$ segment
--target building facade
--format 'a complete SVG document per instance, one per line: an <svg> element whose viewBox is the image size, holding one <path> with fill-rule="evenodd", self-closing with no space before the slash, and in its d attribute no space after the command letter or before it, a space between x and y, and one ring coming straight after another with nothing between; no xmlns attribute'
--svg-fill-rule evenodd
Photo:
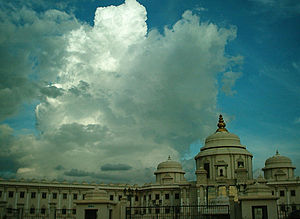
<svg viewBox="0 0 300 219"><path fill-rule="evenodd" d="M225 128L226 124L220 114L217 131L205 139L205 144L195 157L196 165L196 181L187 181L184 176L185 173L180 163L169 158L158 165L155 173L156 183L147 183L141 186L124 184L98 184L59 182L55 181L21 180L12 179L8 180L0 179L0 217L14 218L16 214L21 218L33 218L37 216L41 218L52 218L53 214L58 218L126 218L126 207L130 207L130 215L162 214L167 215L178 211L173 206L199 206L195 209L187 208L186 215L193 215L192 211L200 212L200 206L228 206L228 212L223 214L231 218L255 218L255 213L264 218L275 218L280 217L285 219L293 211L300 210L300 178L294 176L295 168L289 158L281 155L277 151L275 155L267 159L263 170L265 175L253 180L252 161L253 155L242 145L238 136L230 132ZM233 211L234 204L238 206L238 210ZM284 212L283 217L279 212ZM179 208L179 212L184 211Z"/></svg>

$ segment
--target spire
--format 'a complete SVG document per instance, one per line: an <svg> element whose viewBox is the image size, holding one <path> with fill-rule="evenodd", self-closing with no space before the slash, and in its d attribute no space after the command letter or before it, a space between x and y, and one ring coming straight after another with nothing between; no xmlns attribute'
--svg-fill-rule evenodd
<svg viewBox="0 0 300 219"><path fill-rule="evenodd" d="M225 131L228 132L228 131L225 127L226 125L221 114L219 116L219 120L218 125L217 123L218 129L217 128L216 132L221 132Z"/></svg>

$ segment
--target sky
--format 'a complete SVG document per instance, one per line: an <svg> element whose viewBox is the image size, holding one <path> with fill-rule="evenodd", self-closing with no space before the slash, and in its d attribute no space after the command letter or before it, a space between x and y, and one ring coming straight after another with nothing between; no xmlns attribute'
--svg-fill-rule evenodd
<svg viewBox="0 0 300 219"><path fill-rule="evenodd" d="M296 0L188 0L138 0L80 0L51 1L35 0L0 1L0 178L16 178L98 182L145 183L154 181L154 172L158 164L170 157L182 163L188 180L195 180L195 157L204 144L205 138L215 132L218 115L222 114L230 132L237 134L242 142L253 155L254 176L260 174L266 159L274 155L277 149L281 155L290 157L296 169L296 175L300 175L300 28L300 2Z"/></svg>

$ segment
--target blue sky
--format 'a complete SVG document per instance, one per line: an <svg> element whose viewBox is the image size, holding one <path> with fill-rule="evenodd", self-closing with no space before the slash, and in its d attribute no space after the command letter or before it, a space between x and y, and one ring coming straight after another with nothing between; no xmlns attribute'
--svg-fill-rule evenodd
<svg viewBox="0 0 300 219"><path fill-rule="evenodd" d="M228 130L238 135L254 157L253 161L254 169L262 168L266 159L274 154L277 148L281 154L291 158L299 176L300 162L299 128L300 124L300 45L299 41L300 5L298 1L257 0L245 1L195 1L167 0L162 2L146 0L136 2L132 0L126 1L43 1L34 0L0 3L0 12L1 84L0 88L1 108L1 160L5 163L0 170L2 177L56 178L72 180L129 181L133 178L153 180L153 169L170 154L174 159L182 161L188 178L193 179L194 156L198 153L204 139L216 129L217 115L222 113L227 124ZM80 159L80 164L74 161Z"/></svg>

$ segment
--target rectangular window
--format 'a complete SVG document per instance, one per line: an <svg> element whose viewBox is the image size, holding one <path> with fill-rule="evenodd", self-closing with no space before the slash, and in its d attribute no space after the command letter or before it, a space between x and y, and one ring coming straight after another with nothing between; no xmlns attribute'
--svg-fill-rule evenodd
<svg viewBox="0 0 300 219"><path fill-rule="evenodd" d="M67 193L63 193L63 199L67 199Z"/></svg>
<svg viewBox="0 0 300 219"><path fill-rule="evenodd" d="M2 191L0 191L0 197L2 197Z"/></svg>
<svg viewBox="0 0 300 219"><path fill-rule="evenodd" d="M77 194L73 194L73 200L77 200Z"/></svg>
<svg viewBox="0 0 300 219"><path fill-rule="evenodd" d="M156 208L155 211L156 214L159 214L160 213L160 209L158 208Z"/></svg>
<svg viewBox="0 0 300 219"><path fill-rule="evenodd" d="M144 201L146 201L146 195L143 196Z"/></svg>
<svg viewBox="0 0 300 219"><path fill-rule="evenodd" d="M110 200L113 201L114 200L114 196L112 195L110 195Z"/></svg>
<svg viewBox="0 0 300 219"><path fill-rule="evenodd" d="M290 192L291 196L296 196L296 191L295 190L291 190Z"/></svg>
<svg viewBox="0 0 300 219"><path fill-rule="evenodd" d="M64 207L62 210L62 214L65 215L66 213L66 209Z"/></svg>
<svg viewBox="0 0 300 219"><path fill-rule="evenodd" d="M169 199L169 194L165 194L165 199Z"/></svg>
<svg viewBox="0 0 300 219"><path fill-rule="evenodd" d="M170 208L168 207L165 208L165 213L168 214L170 213Z"/></svg>
<svg viewBox="0 0 300 219"><path fill-rule="evenodd" d="M25 197L25 193L26 192L22 191L20 193L20 198L24 198Z"/></svg>
<svg viewBox="0 0 300 219"><path fill-rule="evenodd" d="M135 196L135 201L138 201L138 196Z"/></svg>
<svg viewBox="0 0 300 219"><path fill-rule="evenodd" d="M204 163L204 168L207 172L207 178L210 178L210 167L209 163Z"/></svg>
<svg viewBox="0 0 300 219"><path fill-rule="evenodd" d="M13 198L14 194L14 192L13 191L9 191L8 196L9 198Z"/></svg>
<svg viewBox="0 0 300 219"><path fill-rule="evenodd" d="M122 198L122 195L119 195L118 198L120 202Z"/></svg>
<svg viewBox="0 0 300 219"><path fill-rule="evenodd" d="M72 209L72 214L75 215L76 215L76 209Z"/></svg>
<svg viewBox="0 0 300 219"><path fill-rule="evenodd" d="M31 192L31 198L35 198L36 196L36 192Z"/></svg>
<svg viewBox="0 0 300 219"><path fill-rule="evenodd" d="M292 205L292 211L296 211L297 207L296 209L296 205Z"/></svg>
<svg viewBox="0 0 300 219"><path fill-rule="evenodd" d="M160 196L159 194L155 194L155 199L158 200L159 200Z"/></svg>
<svg viewBox="0 0 300 219"><path fill-rule="evenodd" d="M35 208L30 208L30 214L35 214Z"/></svg>
<svg viewBox="0 0 300 219"><path fill-rule="evenodd" d="M57 199L57 193L53 193L52 195L53 199Z"/></svg>
<svg viewBox="0 0 300 219"><path fill-rule="evenodd" d="M42 194L42 199L46 199L47 195L46 191L45 193L44 191Z"/></svg>
<svg viewBox="0 0 300 219"><path fill-rule="evenodd" d="M149 194L149 200L151 200L151 194Z"/></svg>
<svg viewBox="0 0 300 219"><path fill-rule="evenodd" d="M43 214L44 215L46 211L46 209L44 208L41 209L41 214Z"/></svg>
<svg viewBox="0 0 300 219"><path fill-rule="evenodd" d="M285 194L284 190L280 190L280 195L281 197L285 196Z"/></svg>
<svg viewBox="0 0 300 219"><path fill-rule="evenodd" d="M175 199L179 199L179 193L175 193Z"/></svg>

